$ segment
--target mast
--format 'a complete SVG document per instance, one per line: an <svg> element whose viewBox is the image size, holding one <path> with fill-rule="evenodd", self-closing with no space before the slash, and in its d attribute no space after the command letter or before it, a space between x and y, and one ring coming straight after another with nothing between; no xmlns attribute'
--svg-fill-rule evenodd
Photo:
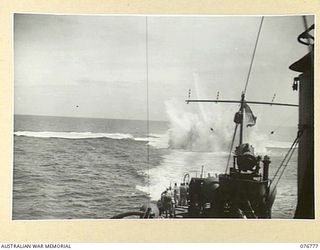
<svg viewBox="0 0 320 250"><path fill-rule="evenodd" d="M244 115L244 102L245 94L243 93L242 92L241 97L240 113L241 115L240 130L239 137L240 135L239 142L239 147L243 142L243 131Z"/></svg>

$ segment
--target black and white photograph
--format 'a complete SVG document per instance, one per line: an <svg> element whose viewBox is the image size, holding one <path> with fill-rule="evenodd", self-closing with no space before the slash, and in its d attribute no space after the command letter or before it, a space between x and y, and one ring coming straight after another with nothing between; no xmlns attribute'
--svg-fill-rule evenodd
<svg viewBox="0 0 320 250"><path fill-rule="evenodd" d="M12 220L153 219L311 219L315 219L314 154L314 61L315 19L313 15L110 15L13 13L13 39L14 113L12 185Z"/></svg>

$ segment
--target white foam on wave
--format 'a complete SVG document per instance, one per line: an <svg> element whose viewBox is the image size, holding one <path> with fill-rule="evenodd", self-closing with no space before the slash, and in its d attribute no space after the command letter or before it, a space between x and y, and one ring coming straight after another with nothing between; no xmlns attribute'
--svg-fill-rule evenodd
<svg viewBox="0 0 320 250"><path fill-rule="evenodd" d="M57 138L72 139L76 139L97 138L102 138L121 139L134 139L134 138L131 134L117 133L102 133L82 132L57 132L45 131L41 132L27 131L18 131L14 133L14 135L19 136L37 137L40 138Z"/></svg>
<svg viewBox="0 0 320 250"><path fill-rule="evenodd" d="M144 141L148 142L149 145L155 148L161 149L162 148L168 148L169 146L168 142L169 138L168 132L164 134L150 134L150 136L148 137L138 138L134 138L134 140L139 141Z"/></svg>
<svg viewBox="0 0 320 250"><path fill-rule="evenodd" d="M22 136L42 138L51 138L74 139L89 139L99 138L122 139L131 139L136 141L140 141L149 142L149 145L158 148L168 148L168 134L150 134L150 137L134 137L133 135L126 133L103 133L81 132L61 132L45 131L41 132L29 131L18 131L13 134L17 136Z"/></svg>

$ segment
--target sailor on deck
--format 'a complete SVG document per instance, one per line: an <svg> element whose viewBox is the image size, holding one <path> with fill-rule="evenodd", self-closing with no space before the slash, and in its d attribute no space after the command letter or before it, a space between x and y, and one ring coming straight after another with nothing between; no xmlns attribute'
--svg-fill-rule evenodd
<svg viewBox="0 0 320 250"><path fill-rule="evenodd" d="M180 205L185 206L187 205L187 188L185 184L186 183L181 183L180 186Z"/></svg>
<svg viewBox="0 0 320 250"><path fill-rule="evenodd" d="M178 188L177 183L175 183L174 186L174 200L175 206L177 206L179 202L179 186Z"/></svg>
<svg viewBox="0 0 320 250"><path fill-rule="evenodd" d="M169 187L169 191L168 189L161 194L161 207L160 205L163 214L164 214L166 218L175 216L174 215L174 211L173 204L172 193Z"/></svg>

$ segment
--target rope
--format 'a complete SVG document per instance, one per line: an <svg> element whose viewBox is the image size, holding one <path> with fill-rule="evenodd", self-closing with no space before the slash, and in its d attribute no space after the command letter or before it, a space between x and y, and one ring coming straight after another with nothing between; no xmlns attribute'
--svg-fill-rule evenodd
<svg viewBox="0 0 320 250"><path fill-rule="evenodd" d="M225 171L225 173L227 173L230 161L231 156L234 143L237 130L239 124L237 123L235 127L232 140L229 153L228 159Z"/></svg>
<svg viewBox="0 0 320 250"><path fill-rule="evenodd" d="M146 102L147 106L147 178L148 194L150 197L150 172L149 168L150 162L150 158L149 139L149 130L150 126L149 117L149 83L148 85L149 79L149 69L148 64L149 66L148 59L149 55L148 54L148 18L147 15L145 20L146 30L146 73L146 94L147 98ZM149 197L147 201L149 208L150 201Z"/></svg>
<svg viewBox="0 0 320 250"><path fill-rule="evenodd" d="M283 160L280 165L271 181L270 185L273 183L277 176L279 172L280 172L280 173L270 194L272 195L274 192L284 172L287 167L290 160L299 142L299 140L303 133L303 130L299 130L297 134L297 136L289 149ZM281 169L281 172L280 171Z"/></svg>
<svg viewBox="0 0 320 250"><path fill-rule="evenodd" d="M287 158L289 156L291 151L295 146L298 142L298 141L301 136L303 132L302 130L299 130L297 136L289 149L281 163L274 176L271 181L272 182L274 181L283 165Z"/></svg>
<svg viewBox="0 0 320 250"><path fill-rule="evenodd" d="M287 167L290 160L296 148L296 146L298 143L298 141L292 150L291 149L290 155L286 163L287 164L282 165L285 167L283 167L281 172L271 191L269 196L272 196L275 191L278 184L281 179L282 175L283 175L286 168ZM270 187L272 183L273 183L271 180Z"/></svg>
<svg viewBox="0 0 320 250"><path fill-rule="evenodd" d="M253 54L252 56L250 65L246 81L245 88L243 93L245 94L247 89L248 84L250 76L253 63L255 55L258 42L262 26L264 18L263 16L262 16L260 24L259 29L256 40L254 49Z"/></svg>
<svg viewBox="0 0 320 250"><path fill-rule="evenodd" d="M275 184L276 187L279 182L282 176L283 175L286 168L287 167L290 160L295 150L299 140L296 142L296 144L292 150L291 151L287 161L285 165L284 163L284 167L283 167L281 172Z"/></svg>

